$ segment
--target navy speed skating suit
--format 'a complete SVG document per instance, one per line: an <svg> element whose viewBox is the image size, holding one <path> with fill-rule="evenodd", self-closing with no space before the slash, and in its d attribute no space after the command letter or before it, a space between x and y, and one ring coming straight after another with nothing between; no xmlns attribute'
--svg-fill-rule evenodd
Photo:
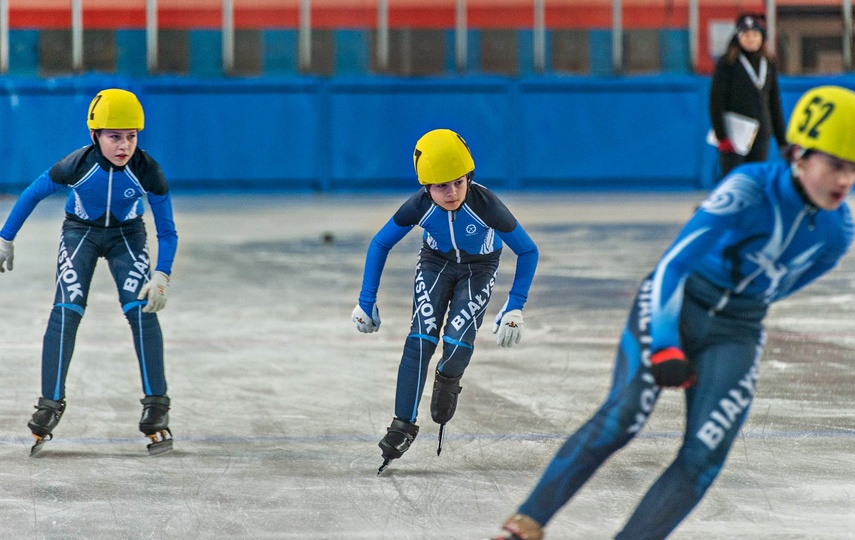
<svg viewBox="0 0 855 540"><path fill-rule="evenodd" d="M764 346L763 319L770 304L792 294L834 267L850 246L854 229L849 208L844 204L832 211L821 210L809 203L792 177L789 163L757 163L740 166L706 200L665 253L651 275L641 285L620 340L611 389L599 411L563 444L518 512L545 525L610 455L639 433L654 408L660 391L651 373L650 353L673 347L682 348L698 382L685 391L687 416L683 443L675 460L650 488L617 538L631 540L664 538L692 511L719 473L748 412L757 387L759 362Z"/></svg>
<svg viewBox="0 0 855 540"><path fill-rule="evenodd" d="M12 241L27 218L41 200L64 188L71 188L65 207L66 218L63 224L58 254L54 304L45 333L42 360L42 396L59 402L65 398L65 379L74 348L78 325L85 312L91 280L98 258L105 257L117 287L121 307L131 327L145 395L162 396L167 392L163 363L163 348L161 331L156 314L141 312L146 301L137 299L138 290L149 278L152 266L142 214L144 210L142 197L147 196L157 229L158 255L156 270L170 274L177 247L177 236L173 220L171 200L166 180L158 163L139 147L125 167L117 167L103 155L97 145L93 144L71 153L37 178L20 196L0 233L0 237Z"/></svg>
<svg viewBox="0 0 855 540"><path fill-rule="evenodd" d="M439 343L442 324L443 355L436 368L446 377L462 376L472 356L476 333L483 319L493 288L503 245L507 244L517 256L515 276L503 312L523 308L536 268L538 256L537 247L513 215L497 196L483 186L472 182L463 205L457 211L446 211L434 203L423 188L406 201L374 237L368 249L359 303L365 313L371 313L376 301L381 276L389 251L417 225L424 229L423 242L415 272L412 322L399 367L395 411L396 417L409 422L416 422L419 402L424 388L429 362Z"/></svg>

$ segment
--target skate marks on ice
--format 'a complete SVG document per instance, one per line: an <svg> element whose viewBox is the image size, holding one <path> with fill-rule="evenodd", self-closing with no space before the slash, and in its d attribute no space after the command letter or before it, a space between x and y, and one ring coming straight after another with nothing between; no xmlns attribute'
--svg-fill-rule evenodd
<svg viewBox="0 0 855 540"><path fill-rule="evenodd" d="M636 288L692 210L698 196L625 194L502 195L541 249L541 259L526 312L526 330L519 347L498 349L487 323L481 330L455 417L447 424L441 455L436 456L438 431L429 414L431 375L419 414L420 433L410 449L377 477L381 439L392 417L397 364L409 325L413 269L421 239L414 231L390 253L380 290L381 331L365 337L350 322L369 240L403 200L401 196L349 196L175 197L176 221L181 239L167 308L160 313L166 350L174 450L152 460L137 429L140 388L131 339L106 268L97 270L68 378L68 409L39 459L30 459L27 420L38 392L40 347L52 294L59 214L33 216L16 242L16 267L0 278L0 305L16 316L4 320L0 336L6 392L0 393L0 483L0 524L15 537L76 538L375 538L402 539L481 538L494 531L523 499L565 437L592 413L607 393L617 337ZM768 322L769 341L752 412L724 470L699 507L676 532L674 539L743 538L852 538L853 440L855 317L855 262L849 257L831 275L772 309ZM681 394L667 391L639 439L609 461L547 528L547 538L611 538L677 450L682 428ZM489 317L500 307L512 277L514 256L505 252Z"/></svg>

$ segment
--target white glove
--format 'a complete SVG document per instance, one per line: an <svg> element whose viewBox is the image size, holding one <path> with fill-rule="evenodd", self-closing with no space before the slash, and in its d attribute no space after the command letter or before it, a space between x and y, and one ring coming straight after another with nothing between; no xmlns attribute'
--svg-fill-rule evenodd
<svg viewBox="0 0 855 540"><path fill-rule="evenodd" d="M352 313L352 320L360 333L372 333L378 331L381 323L379 311L375 302L372 312L372 316L370 318L361 307L357 304Z"/></svg>
<svg viewBox="0 0 855 540"><path fill-rule="evenodd" d="M160 271L155 271L148 282L143 285L137 298L139 300L146 299L147 305L141 310L146 313L156 312L164 308L167 300L167 288L170 280L169 276Z"/></svg>
<svg viewBox="0 0 855 540"><path fill-rule="evenodd" d="M4 263L11 272L13 269L14 249L13 242L0 238L0 272L5 272Z"/></svg>
<svg viewBox="0 0 855 540"><path fill-rule="evenodd" d="M492 332L497 335L497 345L504 347L511 347L516 343L520 342L521 337L524 324L521 310L517 309L506 312L500 312L496 317Z"/></svg>

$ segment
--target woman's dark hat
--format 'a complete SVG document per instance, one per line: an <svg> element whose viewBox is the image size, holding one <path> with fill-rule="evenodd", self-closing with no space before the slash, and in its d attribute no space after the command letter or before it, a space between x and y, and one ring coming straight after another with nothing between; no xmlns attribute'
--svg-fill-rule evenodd
<svg viewBox="0 0 855 540"><path fill-rule="evenodd" d="M765 37L765 17L762 15L748 13L739 15L736 21L736 28L737 32L741 32L749 30L759 30Z"/></svg>

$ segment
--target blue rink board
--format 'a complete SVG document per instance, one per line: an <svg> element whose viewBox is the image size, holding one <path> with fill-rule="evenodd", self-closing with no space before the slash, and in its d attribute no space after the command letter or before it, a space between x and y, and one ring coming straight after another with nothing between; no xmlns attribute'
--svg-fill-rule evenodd
<svg viewBox="0 0 855 540"><path fill-rule="evenodd" d="M56 79L0 77L0 161L4 173L0 179L0 193L15 193L64 155L88 142L84 119L90 99L100 88L121 87L137 92L146 110L146 126L140 144L161 163L173 188L199 190L288 190L331 191L411 188L414 184L411 159L412 147L420 135L431 128L446 127L458 131L468 142L475 158L477 178L492 186L513 189L703 189L715 184L716 150L703 141L709 128L708 107L709 78L690 75L623 77L588 77L554 76L513 78L482 76L439 78L336 77L328 78L286 76L252 79L134 78L91 75ZM838 84L855 89L855 76L781 78L782 98L787 112L805 89L822 84Z"/></svg>

